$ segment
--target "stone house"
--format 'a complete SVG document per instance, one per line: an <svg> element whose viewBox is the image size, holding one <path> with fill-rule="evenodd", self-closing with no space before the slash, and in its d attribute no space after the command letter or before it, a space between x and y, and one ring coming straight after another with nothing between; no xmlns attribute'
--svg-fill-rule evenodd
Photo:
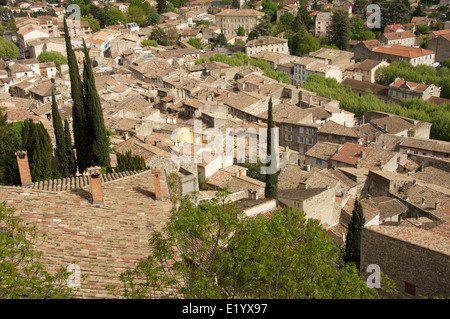
<svg viewBox="0 0 450 319"><path fill-rule="evenodd" d="M284 54L289 56L288 41L289 40L281 38L268 36L262 36L246 43L245 47L245 51L247 55L251 56L256 54L262 51L266 51Z"/></svg>
<svg viewBox="0 0 450 319"><path fill-rule="evenodd" d="M389 85L389 97L394 100L400 101L404 99L411 99L416 98L424 100L429 100L432 96L439 97L441 92L441 88L433 84L428 85L424 83L418 83L409 81L405 81L404 79L397 78L394 82Z"/></svg>

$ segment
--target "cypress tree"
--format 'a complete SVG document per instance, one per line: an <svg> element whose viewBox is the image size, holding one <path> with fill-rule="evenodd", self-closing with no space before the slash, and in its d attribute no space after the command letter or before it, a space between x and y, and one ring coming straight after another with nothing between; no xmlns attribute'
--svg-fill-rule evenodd
<svg viewBox="0 0 450 319"><path fill-rule="evenodd" d="M361 202L357 197L355 200L354 207L352 213L352 218L350 223L349 223L346 243L345 246L345 254L344 259L346 262L350 262L354 263L359 270L360 266L360 258L361 238L362 228L365 224L365 220L362 206Z"/></svg>
<svg viewBox="0 0 450 319"><path fill-rule="evenodd" d="M76 174L77 168L73 147L70 131L69 124L67 118L64 121L64 133L66 149L66 157L67 157L69 173L72 175Z"/></svg>
<svg viewBox="0 0 450 319"><path fill-rule="evenodd" d="M78 65L75 54L71 45L71 41L65 17L64 20L64 27L66 48L70 79L71 83L71 93L73 105L72 106L73 129L77 163L78 169L81 174L87 168L91 166L90 159L90 140L86 124L86 116L84 104L84 100L83 87L80 76Z"/></svg>
<svg viewBox="0 0 450 319"><path fill-rule="evenodd" d="M272 102L271 96L269 100L268 111L268 117L267 140L267 161L266 168L272 165L273 167L272 159L278 161L272 134L272 130L274 127L273 117ZM265 198L271 198L276 199L278 205L278 171L270 174L266 171L265 184Z"/></svg>
<svg viewBox="0 0 450 319"><path fill-rule="evenodd" d="M59 170L64 177L68 177L70 174L68 166L68 162L66 146L65 136L61 118L59 113L57 104L55 96L52 90L52 120L56 142L56 148L55 152L59 163Z"/></svg>
<svg viewBox="0 0 450 319"><path fill-rule="evenodd" d="M30 163L30 171L33 182L44 180L51 178L52 173L51 168L51 162L53 151L51 140L49 135L42 123L35 124L31 119L24 121L22 133L23 148L28 152L28 156Z"/></svg>
<svg viewBox="0 0 450 319"><path fill-rule="evenodd" d="M109 140L106 131L100 99L96 89L94 75L92 70L92 66L88 50L83 39L85 57L84 62L83 79L85 98L84 102L86 114L88 130L89 134L92 138L91 161L93 165L102 166L110 166L109 145Z"/></svg>

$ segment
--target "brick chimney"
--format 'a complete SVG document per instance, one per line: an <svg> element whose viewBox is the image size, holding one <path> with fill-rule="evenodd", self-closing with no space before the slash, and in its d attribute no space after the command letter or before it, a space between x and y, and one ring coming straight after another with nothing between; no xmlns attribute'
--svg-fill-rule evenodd
<svg viewBox="0 0 450 319"><path fill-rule="evenodd" d="M92 201L91 204L97 204L104 205L104 200L102 187L101 172L101 167L96 166L98 167L91 167L87 169L89 176L91 188Z"/></svg>
<svg viewBox="0 0 450 319"><path fill-rule="evenodd" d="M30 172L29 163L27 155L27 151L17 151L15 153L17 160L19 171L21 181L21 185L24 186L28 185L32 183L31 173Z"/></svg>
<svg viewBox="0 0 450 319"><path fill-rule="evenodd" d="M161 172L159 170L155 169L151 171L152 172L154 176L154 180L155 190L154 189L155 199L158 200L162 200L162 196L161 185L160 176Z"/></svg>

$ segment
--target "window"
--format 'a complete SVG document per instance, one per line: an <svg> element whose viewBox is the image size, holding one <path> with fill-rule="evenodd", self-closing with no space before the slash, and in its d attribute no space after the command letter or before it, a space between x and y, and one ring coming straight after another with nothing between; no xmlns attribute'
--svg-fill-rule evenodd
<svg viewBox="0 0 450 319"><path fill-rule="evenodd" d="M286 129L288 132L292 132L292 127L288 126L287 125Z"/></svg>
<svg viewBox="0 0 450 319"><path fill-rule="evenodd" d="M415 296L415 290L416 286L412 284L405 282L405 292L410 295Z"/></svg>

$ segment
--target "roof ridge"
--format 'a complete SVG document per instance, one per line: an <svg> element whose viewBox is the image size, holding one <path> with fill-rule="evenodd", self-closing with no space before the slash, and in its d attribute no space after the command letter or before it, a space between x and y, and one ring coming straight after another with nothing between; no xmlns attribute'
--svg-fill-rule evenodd
<svg viewBox="0 0 450 319"><path fill-rule="evenodd" d="M25 189L29 189L41 191L58 192L80 189L90 185L90 181L87 175L80 175L78 176L72 176L65 178L48 180L35 182L31 184L23 186L13 186L15 187ZM131 177L136 176L148 171L149 170L140 170L138 171L127 171L116 173L109 173L101 175L102 183L107 184L116 181L125 179Z"/></svg>

